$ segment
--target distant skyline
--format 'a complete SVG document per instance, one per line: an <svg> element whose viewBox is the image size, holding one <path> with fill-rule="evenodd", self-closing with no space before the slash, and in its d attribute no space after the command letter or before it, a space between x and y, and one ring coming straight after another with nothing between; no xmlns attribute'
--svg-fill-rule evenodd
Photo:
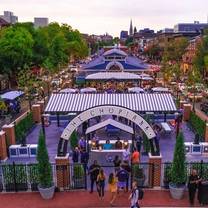
<svg viewBox="0 0 208 208"><path fill-rule="evenodd" d="M172 28L175 24L184 22L191 23L195 21L207 22L208 8L208 0L152 0L87 0L30 0L0 0L0 15L5 11L12 11L19 18L19 22L32 21L33 23L34 17L48 17L50 22L66 23L70 25L75 29L78 29L81 33L96 34L101 34L108 33L114 36L119 36L121 30L129 30L130 21L132 18L133 26L136 26L138 30L148 27L157 31L166 28Z"/></svg>

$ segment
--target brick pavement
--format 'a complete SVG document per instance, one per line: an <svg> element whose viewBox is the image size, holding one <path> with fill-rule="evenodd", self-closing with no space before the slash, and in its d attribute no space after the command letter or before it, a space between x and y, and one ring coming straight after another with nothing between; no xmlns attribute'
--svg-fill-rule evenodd
<svg viewBox="0 0 208 208"><path fill-rule="evenodd" d="M63 192L55 193L53 200L44 200L40 197L39 193L6 193L0 194L0 208L83 208L104 207L109 207L109 202L110 196L109 192L106 192L104 200L102 201L99 200L97 193L90 194L89 192L83 191L72 191L68 192ZM141 207L189 207L187 192L182 200L173 200L170 196L169 190L164 190L160 191L156 190L145 190L144 198L141 203ZM115 202L116 207L129 207L128 194L124 193L120 193Z"/></svg>

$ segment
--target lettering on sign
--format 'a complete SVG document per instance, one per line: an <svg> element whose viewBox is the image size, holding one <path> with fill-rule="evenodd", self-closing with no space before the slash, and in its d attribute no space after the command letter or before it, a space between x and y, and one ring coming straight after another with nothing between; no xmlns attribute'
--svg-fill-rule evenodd
<svg viewBox="0 0 208 208"><path fill-rule="evenodd" d="M111 115L120 116L126 118L134 123L142 129L143 131L147 136L150 139L154 138L156 136L152 128L141 116L130 110L126 108L118 106L100 106L89 109L81 113L70 122L65 129L60 137L66 140L70 140L69 139L74 130L78 128L82 123L90 119L98 116L107 115Z"/></svg>

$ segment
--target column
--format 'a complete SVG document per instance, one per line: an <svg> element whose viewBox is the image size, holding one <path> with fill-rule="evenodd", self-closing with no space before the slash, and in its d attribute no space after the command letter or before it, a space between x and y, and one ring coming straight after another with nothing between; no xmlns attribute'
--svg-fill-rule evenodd
<svg viewBox="0 0 208 208"><path fill-rule="evenodd" d="M162 162L162 158L161 154L160 156L152 156L149 152L149 183L152 184L153 187L157 187L161 186L161 174Z"/></svg>
<svg viewBox="0 0 208 208"><path fill-rule="evenodd" d="M6 139L6 135L4 131L0 131L0 161L2 161L6 160L8 156L7 155Z"/></svg>
<svg viewBox="0 0 208 208"><path fill-rule="evenodd" d="M179 108L182 109L183 109L185 103L186 104L188 103L185 101L180 101L180 105Z"/></svg>
<svg viewBox="0 0 208 208"><path fill-rule="evenodd" d="M57 182L57 186L60 190L64 190L64 188L68 188L70 184L70 171L69 158L69 154L68 154L64 157L62 157L56 156L55 160L56 164L56 172Z"/></svg>
<svg viewBox="0 0 208 208"><path fill-rule="evenodd" d="M16 144L15 129L15 128L14 124L10 124L8 125L4 125L2 128L3 130L6 134L6 136L8 144L7 144L8 146Z"/></svg>
<svg viewBox="0 0 208 208"><path fill-rule="evenodd" d="M32 106L32 110L33 120L37 123L41 123L41 106L37 104Z"/></svg>
<svg viewBox="0 0 208 208"><path fill-rule="evenodd" d="M191 104L184 104L183 107L183 119L184 121L188 121L190 117L191 112L191 108L192 108Z"/></svg>
<svg viewBox="0 0 208 208"><path fill-rule="evenodd" d="M205 134L205 142L208 142L208 123L206 123Z"/></svg>
<svg viewBox="0 0 208 208"><path fill-rule="evenodd" d="M45 112L44 111L44 101L39 101L38 100L37 105L40 105L41 109L41 113Z"/></svg>

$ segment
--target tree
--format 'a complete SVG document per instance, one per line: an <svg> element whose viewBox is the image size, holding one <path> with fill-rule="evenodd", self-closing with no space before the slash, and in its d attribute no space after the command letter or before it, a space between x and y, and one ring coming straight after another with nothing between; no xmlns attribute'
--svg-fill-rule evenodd
<svg viewBox="0 0 208 208"><path fill-rule="evenodd" d="M9 27L4 30L1 34L0 41L0 61L1 69L0 73L3 74L7 74L9 78L10 82L11 82L13 75L13 79L17 79L15 78L18 72L25 66L30 65L32 56L32 48L34 43L32 35L24 28L20 27Z"/></svg>
<svg viewBox="0 0 208 208"><path fill-rule="evenodd" d="M185 163L186 159L185 154L185 150L183 134L181 133L179 133L178 138L177 136L176 141L174 153L174 157L172 166L171 171L171 183L175 184L177 186L184 185L186 181L186 170Z"/></svg>
<svg viewBox="0 0 208 208"><path fill-rule="evenodd" d="M52 186L52 181L53 183L52 176L52 170L51 165L49 161L49 159L48 152L46 147L45 138L42 131L40 131L39 136L38 146L37 155L38 167L38 171L39 183L41 188L48 188Z"/></svg>

